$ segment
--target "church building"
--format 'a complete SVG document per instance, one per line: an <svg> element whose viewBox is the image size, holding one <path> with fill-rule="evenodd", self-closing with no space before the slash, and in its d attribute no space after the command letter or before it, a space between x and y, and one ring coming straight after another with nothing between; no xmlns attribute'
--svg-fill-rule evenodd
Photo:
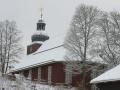
<svg viewBox="0 0 120 90"><path fill-rule="evenodd" d="M77 87L80 85L82 78L82 74L78 73L77 74L77 70L73 70L73 66L69 63L66 64L66 62L64 58L66 51L64 48L63 44L64 40L62 36L59 36L54 38L50 38L45 31L45 28L46 24L42 18L42 14L41 17L41 18L37 23L37 31L32 35L31 39L32 43L31 44L27 46L27 54L16 67L12 71L13 74L18 74L22 75L27 79L29 78L31 81L43 84L58 85L63 85L68 86L68 85ZM88 71L86 76L85 77L86 86L87 90L90 90L91 87L89 83L90 79L91 79L90 74L91 71ZM88 61L89 66L95 66L96 64L97 63L89 62ZM75 61L71 61L71 63L73 62ZM78 62L81 63L83 62ZM76 63L78 63L77 61Z"/></svg>
<svg viewBox="0 0 120 90"><path fill-rule="evenodd" d="M66 71L64 70L70 66L65 65L64 54L65 56L65 50L63 46L63 41L62 37L50 38L45 31L45 28L46 24L42 18L42 14L41 17L41 18L37 23L37 31L32 35L31 39L32 43L31 44L27 46L27 53L26 57L24 57L20 64L19 63L11 73L20 74L27 78L30 78L31 81L36 81L40 83L42 83L56 85L60 84L65 85L72 84L72 73L68 72L64 72Z"/></svg>

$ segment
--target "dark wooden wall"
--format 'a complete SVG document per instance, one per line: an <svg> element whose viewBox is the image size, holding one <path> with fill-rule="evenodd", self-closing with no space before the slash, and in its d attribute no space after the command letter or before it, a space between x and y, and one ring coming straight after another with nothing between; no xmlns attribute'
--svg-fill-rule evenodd
<svg viewBox="0 0 120 90"><path fill-rule="evenodd" d="M51 80L52 84L54 84L63 83L61 84L65 83L65 76L64 67L63 63L52 63L54 64L50 64L43 66L41 66L41 77L42 81L44 81L48 82L48 67L51 66L52 66L52 70L51 73L52 71Z"/></svg>
<svg viewBox="0 0 120 90"><path fill-rule="evenodd" d="M23 75L27 78L29 74L29 70L25 70L23 73Z"/></svg>
<svg viewBox="0 0 120 90"><path fill-rule="evenodd" d="M38 44L37 43L27 46L27 55L28 55L35 52L36 51L40 48L41 44Z"/></svg>
<svg viewBox="0 0 120 90"><path fill-rule="evenodd" d="M73 74L72 77L72 86L79 87L82 85L83 76L83 72L82 74ZM90 77L90 72L86 72L85 75L85 84L86 90L91 90L91 86L89 82L90 82L91 78Z"/></svg>
<svg viewBox="0 0 120 90"><path fill-rule="evenodd" d="M38 68L32 68L32 80L34 81L38 80Z"/></svg>
<svg viewBox="0 0 120 90"><path fill-rule="evenodd" d="M41 66L38 66L41 67L41 81L47 83L48 83L48 67L51 66L52 68L51 83L52 85L65 84L65 67L64 63L60 62L56 62L56 63L49 64ZM82 80L83 76L83 74L74 74L73 72L72 77L72 86L79 87L77 86L81 85ZM87 89L85 90L91 90L91 86L89 82L90 82L91 78L90 77L90 72L87 72L85 78L85 86ZM32 76L31 74L32 78L32 81L34 81L38 80L38 67L35 67L36 68L32 68ZM24 70L24 76L27 77L28 75L29 70Z"/></svg>
<svg viewBox="0 0 120 90"><path fill-rule="evenodd" d="M55 63L53 64L52 65L52 83L55 84L61 84L59 83L64 84L65 82L65 77L64 64L62 63Z"/></svg>
<svg viewBox="0 0 120 90"><path fill-rule="evenodd" d="M48 80L48 65L44 65L46 66L42 66L41 69L41 80L47 82Z"/></svg>
<svg viewBox="0 0 120 90"><path fill-rule="evenodd" d="M65 82L65 73L64 68L65 68L64 64L59 62L60 63L54 63L42 66L41 67L41 81L44 82L48 82L48 67L51 66L52 67L52 71L50 72L52 72L51 79L52 84L55 84L53 85L58 84L64 84ZM38 67L34 67L36 68L32 68L32 76L31 74L32 81L34 81L38 80ZM26 78L27 78L29 74L29 70L24 70L23 73Z"/></svg>
<svg viewBox="0 0 120 90"><path fill-rule="evenodd" d="M116 81L114 82L110 82L97 84L98 88L101 90L120 90L120 81Z"/></svg>

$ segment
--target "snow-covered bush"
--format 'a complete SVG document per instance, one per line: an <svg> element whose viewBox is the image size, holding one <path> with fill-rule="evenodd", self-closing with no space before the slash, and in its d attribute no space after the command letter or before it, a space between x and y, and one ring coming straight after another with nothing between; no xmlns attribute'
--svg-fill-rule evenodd
<svg viewBox="0 0 120 90"><path fill-rule="evenodd" d="M36 83L38 82L31 82L31 80L27 79L23 76L21 75L16 75L18 74L15 75L16 79L15 80L11 80L7 77L10 77L8 75L0 76L0 90L78 90L75 88L71 87L67 87L60 85L62 86L56 86L41 84Z"/></svg>

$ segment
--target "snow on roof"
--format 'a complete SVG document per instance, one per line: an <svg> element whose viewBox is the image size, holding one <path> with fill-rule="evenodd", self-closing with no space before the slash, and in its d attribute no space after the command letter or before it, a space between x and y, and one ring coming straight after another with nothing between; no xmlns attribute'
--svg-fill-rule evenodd
<svg viewBox="0 0 120 90"><path fill-rule="evenodd" d="M31 45L34 44L43 44L43 42L41 41L35 41L31 43Z"/></svg>
<svg viewBox="0 0 120 90"><path fill-rule="evenodd" d="M90 81L92 82L89 83L100 83L105 82L118 81L120 80L120 65L117 66L113 68L114 69L109 70L106 72L102 74L96 78Z"/></svg>
<svg viewBox="0 0 120 90"><path fill-rule="evenodd" d="M51 38L44 42L43 41L43 45L34 53L42 52L41 51L47 50L54 47L58 46L63 45L64 40L64 36L59 36L61 37L56 37L51 39Z"/></svg>
<svg viewBox="0 0 120 90"><path fill-rule="evenodd" d="M57 38L50 39L44 42L40 48L34 53L26 56L20 61L22 62L15 66L15 67L13 71L20 70L27 68L37 66L35 65L40 65L45 63L57 61L64 61L65 50L63 46L61 45L63 45L64 37L55 37Z"/></svg>
<svg viewBox="0 0 120 90"><path fill-rule="evenodd" d="M33 35L40 35L40 34L48 36L47 32L45 31L35 31Z"/></svg>

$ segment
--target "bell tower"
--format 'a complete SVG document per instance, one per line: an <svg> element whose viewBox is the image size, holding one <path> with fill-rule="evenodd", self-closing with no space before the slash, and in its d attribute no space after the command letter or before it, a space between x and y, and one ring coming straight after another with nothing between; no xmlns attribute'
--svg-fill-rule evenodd
<svg viewBox="0 0 120 90"><path fill-rule="evenodd" d="M33 34L31 38L32 42L39 41L43 42L49 39L49 37L45 32L45 28L46 24L43 19L42 9L41 11L41 17L39 21L38 19L37 25L37 29L36 33Z"/></svg>
<svg viewBox="0 0 120 90"><path fill-rule="evenodd" d="M48 41L49 37L45 32L45 28L46 24L43 19L42 8L41 11L41 15L40 20L38 20L37 24L37 28L35 29L37 29L33 35L31 37L32 44L27 46L27 53L28 55L32 53L33 53L39 49L43 42L44 43L47 39Z"/></svg>
<svg viewBox="0 0 120 90"><path fill-rule="evenodd" d="M41 18L42 19L38 20L37 26L37 30L45 30L45 27L46 25L43 20L42 8L41 10Z"/></svg>

